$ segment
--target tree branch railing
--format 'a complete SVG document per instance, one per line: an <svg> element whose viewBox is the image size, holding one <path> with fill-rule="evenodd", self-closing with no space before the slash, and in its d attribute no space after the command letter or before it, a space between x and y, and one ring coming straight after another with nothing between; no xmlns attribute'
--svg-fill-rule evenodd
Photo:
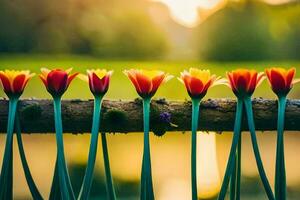
<svg viewBox="0 0 300 200"><path fill-rule="evenodd" d="M133 101L113 100L104 100L101 113L102 118L100 131L121 133L136 132L143 132L142 101L137 99ZM191 123L191 101L167 101L163 99L152 100L151 107L151 129L156 135L161 135L166 131L190 131ZM18 110L19 116L21 123L22 133L54 133L54 120L53 105L51 100L37 99L25 99L19 101ZM232 99L209 99L202 102L200 106L200 111L199 130L208 131L233 131L236 101ZM64 133L89 133L91 129L93 109L93 100L81 100L73 99L71 100L63 100L62 105L62 113ZM254 116L257 130L265 131L270 130L276 130L277 120L277 100L272 100L259 98L255 98L253 101ZM285 130L300 131L300 100L288 100L286 109L285 122ZM8 100L0 99L0 132L5 133L6 129L8 110ZM243 131L248 129L245 119L242 126ZM165 115L169 116L171 120L163 118Z"/></svg>

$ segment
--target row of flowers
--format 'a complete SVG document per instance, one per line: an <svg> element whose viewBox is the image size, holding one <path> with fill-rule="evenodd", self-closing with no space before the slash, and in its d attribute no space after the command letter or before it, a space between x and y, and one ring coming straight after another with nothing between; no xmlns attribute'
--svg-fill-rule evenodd
<svg viewBox="0 0 300 200"><path fill-rule="evenodd" d="M215 75L211 75L209 70L201 70L192 67L187 71L183 71L178 79L184 84L192 101L191 171L192 199L197 200L196 149L199 112L199 106L202 99L211 87L222 84L229 86L237 98L236 116L232 144L228 161L218 200L224 200L230 183L230 199L240 199L241 153L241 120L245 107L256 162L261 179L267 195L269 199L286 200L286 186L284 152L283 134L284 130L284 117L287 95L292 88L300 80L294 79L295 73L294 67L288 70L280 68L274 68L266 69L265 73L258 73L254 70L238 69L227 73L227 79L222 78ZM102 69L88 70L86 75L76 73L70 74L72 69L66 70L58 69L50 70L43 67L39 76L46 88L53 98L55 118L55 125L57 148L57 156L53 180L51 188L50 199L75 199L65 159L63 137L63 129L61 115L61 98L73 80L76 76L89 83L89 87L94 97L94 107L90 146L86 171L78 199L88 199L92 182L97 149L97 144L99 132L101 107L103 98L108 90L111 76L113 72ZM12 157L13 133L16 132L19 150L28 186L34 199L43 199L36 186L30 172L26 159L22 143L18 117L16 110L18 101L28 82L34 75L28 71L0 70L0 81L4 91L9 98L9 110L6 143L0 177L0 199L12 199L13 195L12 184ZM278 96L278 125L275 180L274 195L265 173L257 142L253 117L251 97L257 87L267 77L274 93ZM143 100L144 140L144 145L141 178L141 187L140 200L154 200L154 195L152 179L149 134L149 120L151 99L155 94L161 84L166 82L173 77L162 71L154 71L131 69L123 71L134 85L137 92ZM101 133L107 186L109 199L116 199L114 187L110 169L105 133Z"/></svg>
<svg viewBox="0 0 300 200"><path fill-rule="evenodd" d="M240 69L227 73L227 80L215 75L211 75L209 70L201 70L194 68L190 68L189 71L183 71L178 79L181 82L186 86L187 91L191 98L196 98L200 99L204 97L208 89L213 86L223 84L227 85L233 90L234 94L239 96L244 93L252 94L257 86L266 78L263 72L258 73L254 70ZM39 76L45 85L49 93L53 96L62 96L67 89L69 85L76 76L89 83L91 92L95 95L104 95L107 91L109 87L110 78L113 72L103 69L87 70L87 75L77 73L71 74L72 69L65 70L59 69L50 70L43 67ZM154 95L161 84L170 80L173 76L161 71L152 70L154 71L131 69L129 70L125 70L124 72L133 83L139 95L143 98L150 98ZM0 83L3 87L5 93L10 97L14 96L17 97L22 94L28 81L35 75L28 70L24 71L6 70L0 72ZM298 78L294 80L295 72L295 67L288 70L281 68L271 68L265 70L268 79L273 91L278 96L287 95L294 83L300 82Z"/></svg>

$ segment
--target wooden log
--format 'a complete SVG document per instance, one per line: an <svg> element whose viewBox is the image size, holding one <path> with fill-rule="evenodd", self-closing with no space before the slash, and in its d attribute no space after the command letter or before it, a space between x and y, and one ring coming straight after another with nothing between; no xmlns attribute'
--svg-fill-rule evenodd
<svg viewBox="0 0 300 200"><path fill-rule="evenodd" d="M101 125L101 131L118 133L139 132L143 132L142 103L139 98L133 101L104 100L102 108ZM167 131L189 131L191 128L191 101L167 101L163 99L152 100L151 107L151 129L156 135L161 135ZM22 133L54 133L54 127L53 105L51 100L37 99L26 99L20 101L18 105L18 112L20 117ZM234 122L236 101L232 99L209 99L202 102L200 107L199 130L220 132L233 130ZM64 132L69 133L89 133L91 129L93 109L93 100L78 100L63 100L62 105L62 115ZM256 130L276 130L277 116L277 101L259 98L253 99L253 107L256 126ZM285 129L295 131L300 130L300 100L288 100L286 112ZM0 132L5 134L6 130L8 108L8 101L5 99L0 99ZM248 129L247 124L244 118L242 127L244 131Z"/></svg>

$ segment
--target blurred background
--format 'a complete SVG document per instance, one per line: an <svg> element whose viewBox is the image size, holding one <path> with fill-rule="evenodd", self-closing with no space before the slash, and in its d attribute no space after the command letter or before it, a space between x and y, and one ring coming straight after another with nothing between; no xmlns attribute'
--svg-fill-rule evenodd
<svg viewBox="0 0 300 200"><path fill-rule="evenodd" d="M0 0L0 69L29 69L38 74L41 67L56 68L69 68L84 73L89 68L104 68L114 70L110 88L106 96L107 99L135 99L137 95L129 80L122 74L122 70L130 68L162 69L178 77L181 71L190 67L208 68L213 73L224 76L227 71L240 67L251 68L262 71L267 67L278 66L300 68L300 1L284 0L127 0L5 0ZM157 200L191 200L190 181L190 133L167 132L162 138L151 135L151 149L155 195ZM111 134L107 138L113 175L118 199L125 200L138 200L143 138L141 133ZM198 132L198 191L200 199L216 199L223 176L231 143L232 133L217 134L213 132L208 133ZM51 134L43 135L23 135L28 161L37 184L44 197L48 198L56 155L55 136ZM78 194L83 177L86 164L90 138L89 134L79 135L65 134L65 151L74 188ZM242 160L242 200L267 199L259 179L251 146L249 134L245 133L243 137ZM300 174L298 164L300 148L300 138L297 132L287 132L285 137L288 199L295 200L300 197ZM274 181L276 133L272 132L257 133L265 169L272 185ZM31 199L21 165L15 142L14 155L14 199ZM106 199L105 181L100 140L94 181L91 196L95 199ZM174 78L160 88L156 96L174 100L182 100L189 99L184 87ZM88 99L92 98L87 84L76 78L63 98L77 98ZM38 77L34 77L29 83L22 98L50 98ZM205 98L233 98L232 92L223 85L211 89ZM255 92L255 97L275 98L266 81ZM289 98L300 98L300 86L296 85L290 94ZM0 137L0 155L2 155L6 137L3 133ZM5 97L4 93L0 90L0 97Z"/></svg>

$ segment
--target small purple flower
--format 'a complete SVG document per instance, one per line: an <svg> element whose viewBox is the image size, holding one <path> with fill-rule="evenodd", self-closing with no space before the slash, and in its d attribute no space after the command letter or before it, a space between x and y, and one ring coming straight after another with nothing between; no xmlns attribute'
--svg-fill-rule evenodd
<svg viewBox="0 0 300 200"><path fill-rule="evenodd" d="M165 123L171 123L171 114L167 112L164 112L160 114L160 120Z"/></svg>

